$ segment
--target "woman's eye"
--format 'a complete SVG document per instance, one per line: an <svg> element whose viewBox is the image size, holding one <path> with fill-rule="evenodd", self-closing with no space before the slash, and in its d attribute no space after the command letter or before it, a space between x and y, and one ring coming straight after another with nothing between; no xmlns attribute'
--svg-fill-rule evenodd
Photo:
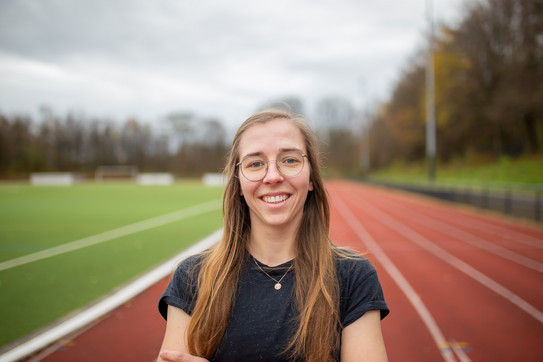
<svg viewBox="0 0 543 362"><path fill-rule="evenodd" d="M263 166L264 164L264 162L262 161L253 161L248 164L248 168L258 168Z"/></svg>
<svg viewBox="0 0 543 362"><path fill-rule="evenodd" d="M289 157L284 159L283 159L282 163L285 164L290 165L294 165L300 162L297 158Z"/></svg>

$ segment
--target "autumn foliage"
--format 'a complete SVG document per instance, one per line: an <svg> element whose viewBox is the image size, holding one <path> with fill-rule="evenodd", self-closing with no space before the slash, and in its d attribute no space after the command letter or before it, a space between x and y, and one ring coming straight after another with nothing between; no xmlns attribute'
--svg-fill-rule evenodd
<svg viewBox="0 0 543 362"><path fill-rule="evenodd" d="M543 1L533 0L489 0L472 3L466 11L464 19L456 28L442 26L435 38L435 51L434 55L437 140L437 157L442 162L477 154L493 157L508 156L517 156L528 153L542 153L543 136ZM382 167L399 160L406 162L425 159L425 85L426 49L422 49L413 59L396 86L390 100L376 111L371 121L371 151L373 167Z"/></svg>

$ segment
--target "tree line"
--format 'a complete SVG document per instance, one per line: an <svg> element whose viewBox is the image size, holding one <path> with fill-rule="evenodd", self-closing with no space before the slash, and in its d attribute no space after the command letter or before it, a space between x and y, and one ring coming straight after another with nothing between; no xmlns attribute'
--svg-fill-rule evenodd
<svg viewBox="0 0 543 362"><path fill-rule="evenodd" d="M458 27L441 26L441 30L434 38L435 94L437 138L437 156L440 162L480 155L491 157L509 156L514 157L529 153L542 153L543 136L543 0L486 0L471 3ZM390 100L373 112L370 124L371 159L373 167L383 167L399 160L406 162L425 160L425 91L426 49L421 49L413 58L394 88Z"/></svg>
<svg viewBox="0 0 543 362"><path fill-rule="evenodd" d="M201 118L189 112L173 112L152 126L133 118L121 123L113 120L89 118L79 114L57 115L48 106L40 109L41 119L36 120L24 115L10 116L0 113L0 178L26 178L30 172L74 172L92 178L97 167L118 165L135 166L142 172L168 172L180 177L198 177L207 172L221 172L229 149L230 137L222 122L216 119ZM309 120L318 132L322 141L328 172L336 175L351 169L356 159L357 140L352 131L355 112L354 107L341 98L330 96L322 99L318 104L316 118ZM305 113L302 100L297 97L286 97L279 101L271 101L263 104L255 109L285 108L297 113Z"/></svg>
<svg viewBox="0 0 543 362"><path fill-rule="evenodd" d="M437 142L437 157L440 163L477 156L498 158L504 155L514 157L529 153L542 154L543 139L543 0L482 0L469 3L462 19L455 27L441 24L434 38L435 49L434 53ZM121 124L110 120L89 119L73 113L61 118L45 107L40 121L33 121L29 117L0 115L0 177L20 177L36 171L71 171L91 174L100 165L135 165L143 172L170 172L179 176L198 176L205 172L221 172L230 141L226 130L220 120L203 118L188 112L171 113L163 120L161 128L153 127L132 118ZM322 140L325 173L329 175L351 175L388 166L395 162L419 162L425 159L425 138L426 118L425 77L428 49L420 49L408 61L388 100L366 110L356 109L348 99L332 95L318 101L312 113L308 114L300 97L284 97L280 103L268 101L255 109L287 106L293 111L306 114Z"/></svg>
<svg viewBox="0 0 543 362"><path fill-rule="evenodd" d="M112 120L86 119L86 117L70 114L65 117L60 117L47 110L42 120L35 122L27 116L17 116L9 117L0 113L0 175L6 178L25 177L29 172L60 171L77 172L91 177L98 166L109 165L125 165L136 166L142 172L170 172L177 175L189 176L199 176L205 172L221 172L223 165L223 160L227 151L225 129L219 121L211 119L201 119L191 113L177 113L169 115L163 129L157 132L149 125L130 118L121 124Z"/></svg>

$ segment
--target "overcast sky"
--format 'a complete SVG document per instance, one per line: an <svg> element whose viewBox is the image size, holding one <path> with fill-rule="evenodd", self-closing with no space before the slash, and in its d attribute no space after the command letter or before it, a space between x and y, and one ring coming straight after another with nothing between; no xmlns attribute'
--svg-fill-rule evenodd
<svg viewBox="0 0 543 362"><path fill-rule="evenodd" d="M48 105L58 114L74 111L90 117L108 117L122 121L131 116L152 124L174 111L191 111L199 116L218 118L230 127L238 125L260 105L276 98L295 96L303 100L306 113L310 115L319 99L331 95L344 97L358 107L365 100L386 99L398 76L416 50L421 48L426 28L426 0L216 0L103 0L81 1L59 0L0 0L0 111L10 114L17 112L36 115L41 105ZM451 23L461 18L463 0L433 0L436 19Z"/></svg>

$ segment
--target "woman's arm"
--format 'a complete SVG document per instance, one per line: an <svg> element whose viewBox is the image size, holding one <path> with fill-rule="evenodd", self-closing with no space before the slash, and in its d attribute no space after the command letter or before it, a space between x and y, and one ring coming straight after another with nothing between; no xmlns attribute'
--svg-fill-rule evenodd
<svg viewBox="0 0 543 362"><path fill-rule="evenodd" d="M207 361L201 358L192 356L188 354L186 334L186 330L190 320L190 316L182 310L176 307L168 306L166 331L159 356L156 362L171 361L177 362L202 361Z"/></svg>
<svg viewBox="0 0 543 362"><path fill-rule="evenodd" d="M361 361L384 362L388 361L385 347L381 329L380 311L376 310L372 310L367 312L362 316L344 329L342 333L341 352L341 362Z"/></svg>

